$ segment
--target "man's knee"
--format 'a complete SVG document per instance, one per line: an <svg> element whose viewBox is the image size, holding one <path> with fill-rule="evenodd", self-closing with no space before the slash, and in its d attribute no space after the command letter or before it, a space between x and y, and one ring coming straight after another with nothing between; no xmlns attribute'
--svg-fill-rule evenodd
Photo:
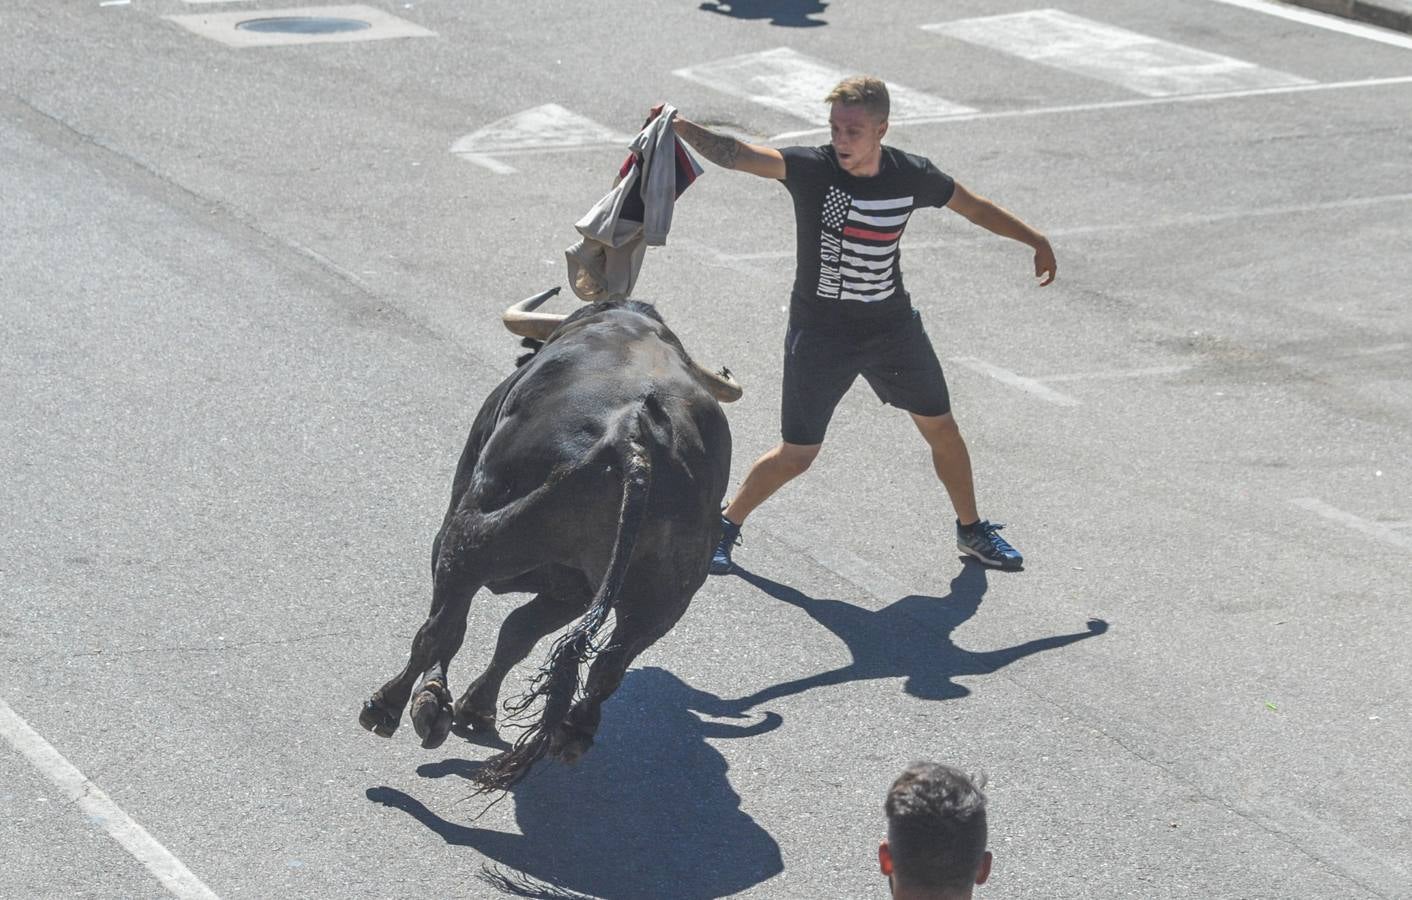
<svg viewBox="0 0 1412 900"><path fill-rule="evenodd" d="M794 476L798 476L806 471L817 456L821 447L819 444L807 445L794 444L782 442L777 449L776 453L778 462Z"/></svg>
<svg viewBox="0 0 1412 900"><path fill-rule="evenodd" d="M928 443L934 446L938 443L949 444L961 440L960 431L955 419L950 412L939 416L928 416L912 415L914 422Z"/></svg>

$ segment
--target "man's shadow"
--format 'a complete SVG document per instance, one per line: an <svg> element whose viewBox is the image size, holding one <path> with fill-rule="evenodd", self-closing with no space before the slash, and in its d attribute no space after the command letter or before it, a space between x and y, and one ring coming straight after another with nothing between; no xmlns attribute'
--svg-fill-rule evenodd
<svg viewBox="0 0 1412 900"><path fill-rule="evenodd" d="M1054 649L1107 632L1108 624L1100 619L1089 619L1086 631L1032 640L1006 649L978 652L964 650L953 643L952 632L976 613L988 585L983 565L967 559L961 572L952 580L947 597L909 595L876 612L836 600L812 598L795 589L737 567L736 574L774 598L798 607L844 642L854 660L847 666L774 685L729 703L741 712L765 703L815 688L862 680L903 677L907 694L924 700L960 699L971 692L953 677L990 674L1019 659L1046 650Z"/></svg>
<svg viewBox="0 0 1412 900"><path fill-rule="evenodd" d="M707 0L699 5L699 9L735 18L748 20L769 19L771 25L786 27L813 27L826 26L828 22L809 18L824 11L828 4L819 0Z"/></svg>
<svg viewBox="0 0 1412 900"><path fill-rule="evenodd" d="M784 869L779 848L773 838L740 808L740 798L728 782L726 760L706 739L749 737L773 730L783 721L772 712L751 726L704 721L694 713L722 717L734 715L721 698L695 689L661 668L632 669L607 704L595 745L576 767L545 759L512 792L520 835L463 825L441 818L408 794L384 786L367 790L368 799L406 812L450 844L471 847L498 865L485 865L480 876L505 893L528 897L677 898L703 900L735 894L772 877ZM451 759L418 767L418 774L428 778L469 777L480 763ZM467 819L472 821L491 798L476 798L465 805Z"/></svg>

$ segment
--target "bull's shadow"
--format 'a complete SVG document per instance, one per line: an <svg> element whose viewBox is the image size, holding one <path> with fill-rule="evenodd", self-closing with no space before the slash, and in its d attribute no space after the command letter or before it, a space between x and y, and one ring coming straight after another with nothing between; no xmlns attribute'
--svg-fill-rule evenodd
<svg viewBox="0 0 1412 900"><path fill-rule="evenodd" d="M781 720L773 713L750 725L704 721L695 714L729 716L730 710L717 696L694 689L666 670L651 667L630 671L608 704L594 747L574 768L545 759L512 792L520 836L446 821L407 794L385 787L368 790L369 799L405 811L449 843L473 848L491 861L482 876L506 893L531 897L577 897L585 894L610 900L669 897L696 900L734 895L783 871L779 846L740 806L740 798L727 780L727 761L706 739L754 736L777 728ZM456 759L420 766L417 772L425 777L469 777L479 764ZM462 804L470 821L488 801L477 799Z"/></svg>
<svg viewBox="0 0 1412 900"><path fill-rule="evenodd" d="M786 27L813 27L826 26L827 22L809 17L823 12L829 4L820 0L718 0L707 0L699 5L700 10L747 20L769 19L771 25Z"/></svg>
<svg viewBox="0 0 1412 900"><path fill-rule="evenodd" d="M853 657L850 665L767 687L731 703L739 711L820 687L880 678L905 678L904 691L923 700L956 699L971 693L953 677L992 674L1010 663L1035 653L1054 649L1107 632L1107 622L1090 618L1085 631L1037 639L1000 650L978 652L962 649L953 642L952 632L977 612L987 587L986 570L981 564L967 559L945 597L909 595L876 612L837 600L812 598L791 587L739 568L735 571L743 579L776 599L796 606L843 641Z"/></svg>

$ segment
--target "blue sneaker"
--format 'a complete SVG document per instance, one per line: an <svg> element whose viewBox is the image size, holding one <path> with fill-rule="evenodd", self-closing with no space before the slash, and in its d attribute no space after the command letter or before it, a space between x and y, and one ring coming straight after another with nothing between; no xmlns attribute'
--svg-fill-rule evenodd
<svg viewBox="0 0 1412 900"><path fill-rule="evenodd" d="M1006 570L1017 570L1023 567L1023 556L1011 545L996 533L1005 526L1001 524L993 524L986 520L981 520L968 526L957 525L957 545L959 550L975 558L984 564Z"/></svg>
<svg viewBox="0 0 1412 900"><path fill-rule="evenodd" d="M708 570L710 574L715 575L729 574L734 568L731 555L734 546L738 546L741 542L740 536L741 526L730 521L722 515L721 519L722 537L713 554Z"/></svg>

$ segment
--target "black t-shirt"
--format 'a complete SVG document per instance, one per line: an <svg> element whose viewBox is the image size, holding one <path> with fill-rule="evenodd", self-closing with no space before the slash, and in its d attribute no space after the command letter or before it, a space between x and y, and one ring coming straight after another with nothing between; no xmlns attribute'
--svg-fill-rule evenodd
<svg viewBox="0 0 1412 900"><path fill-rule="evenodd" d="M917 207L943 207L954 193L954 180L936 168L928 159L883 145L879 172L871 177L854 177L840 167L831 145L815 147L791 147L780 149L787 168L783 183L794 199L798 263L791 298L790 320L793 325L843 331L872 331L905 321L910 315L910 299L902 280L899 242L911 212Z"/></svg>

